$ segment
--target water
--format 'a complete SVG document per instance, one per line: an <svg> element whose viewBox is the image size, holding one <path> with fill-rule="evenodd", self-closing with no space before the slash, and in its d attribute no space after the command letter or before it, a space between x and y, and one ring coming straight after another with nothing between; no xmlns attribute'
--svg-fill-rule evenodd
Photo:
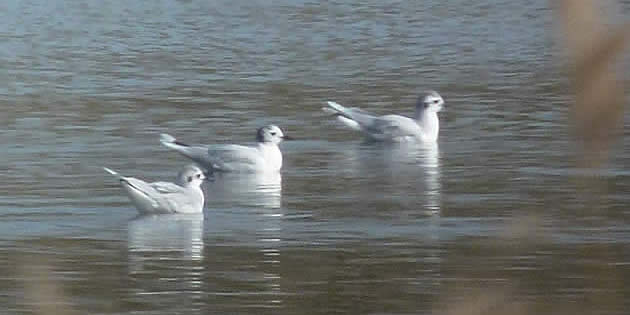
<svg viewBox="0 0 630 315"><path fill-rule="evenodd" d="M570 97L553 15L546 1L362 1L215 1L187 0L137 1L51 1L31 0L0 3L0 92L0 261L0 303L7 314L30 314L47 303L92 314L260 313L287 314L422 314L475 309L488 294L498 314L508 305L519 305L531 313L579 312L605 314L626 314L630 254L628 140L617 141L611 161L593 177L576 168L576 151L570 139L567 107ZM274 122L299 140L282 144L286 163L280 178L220 178L203 186L208 198L203 216L137 217L135 210L102 166L151 180L173 180L176 169L188 161L158 144L159 133L166 131L192 144L253 141L255 128ZM446 100L439 143L436 147L394 147L364 143L355 133L341 129L320 110L327 99L381 113L410 113L417 94L424 89L437 89ZM47 265L45 276L37 276L28 266ZM41 293L46 283L58 289ZM626 1L618 12L630 10Z"/></svg>

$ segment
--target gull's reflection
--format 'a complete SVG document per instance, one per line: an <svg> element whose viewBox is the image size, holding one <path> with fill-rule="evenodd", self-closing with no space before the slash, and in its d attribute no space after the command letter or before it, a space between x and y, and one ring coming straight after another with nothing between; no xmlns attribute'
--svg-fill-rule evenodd
<svg viewBox="0 0 630 315"><path fill-rule="evenodd" d="M442 251L439 245L441 232L440 227L441 193L442 189L441 180L441 169L439 148L436 142L431 144L423 144L418 147L417 156L418 162L422 167L424 175L424 204L426 213L432 215L436 215L431 217L427 229L427 240L435 245L424 250L426 256L425 260L431 271L432 276L428 285L433 286L435 291L439 290L443 281L442 272Z"/></svg>
<svg viewBox="0 0 630 315"><path fill-rule="evenodd" d="M349 230L353 228L364 237L396 242L402 241L422 247L416 258L423 261L424 270L419 280L429 291L440 290L442 285L443 244L442 240L444 233L442 213L442 188L441 157L439 147L435 144L409 143L392 144L384 143L364 143L355 145L354 149L340 150L339 154L343 154L336 166L347 181L352 183L351 189L342 188L335 192L342 194L344 203L349 205L344 211L352 213L355 222L345 228ZM360 227L363 222L368 227ZM360 209L353 214L353 209Z"/></svg>
<svg viewBox="0 0 630 315"><path fill-rule="evenodd" d="M130 221L128 227L128 243L129 251L134 259L135 254L165 252L176 253L183 259L198 261L203 260L203 228L204 218L203 214L176 214L170 215L141 216Z"/></svg>
<svg viewBox="0 0 630 315"><path fill-rule="evenodd" d="M434 143L432 144L425 144L420 146L418 154L419 159L424 171L425 195L425 209L432 214L437 214L440 212L441 198L441 175L440 154L438 145Z"/></svg>
<svg viewBox="0 0 630 315"><path fill-rule="evenodd" d="M440 152L437 143L402 143L400 144L390 144L385 148L386 167L392 174L391 180L399 185L407 183L407 187L399 187L399 189L413 189L414 184L418 188L417 195L422 198L422 213L429 216L428 220L422 220L425 224L423 233L427 248L423 250L424 255L423 259L426 263L427 271L431 271L430 281L426 284L439 289L442 280L441 271L442 258L439 244L441 232L440 226L441 194L442 189L441 180Z"/></svg>
<svg viewBox="0 0 630 315"><path fill-rule="evenodd" d="M191 299L192 303L199 299L205 270L204 259L204 244L203 240L204 220L203 214L169 215L141 216L130 221L128 225L128 249L129 271L130 277L135 279L138 286L134 289L138 294L137 298L144 300L148 294L168 292L166 296L176 300Z"/></svg>
<svg viewBox="0 0 630 315"><path fill-rule="evenodd" d="M280 173L276 172L265 172L267 173L244 174L227 174L215 175L214 179L207 184L207 200L211 200L213 204L219 204L224 203L230 207L235 204L245 206L253 206L271 209L277 209L281 207L282 191L282 178Z"/></svg>
<svg viewBox="0 0 630 315"><path fill-rule="evenodd" d="M390 207L402 206L403 210L399 211L402 215L399 225L407 225L420 228L414 232L414 236L423 242L422 259L425 263L426 278L425 285L432 287L435 291L440 289L442 280L442 247L440 241L442 233L441 221L442 186L441 159L438 144L413 143L385 144L368 143L360 146L357 160L359 165L357 177L369 180L367 186L377 188L380 194L374 194L374 188L368 188L369 192L376 196L379 205L383 204ZM379 211L387 212L387 208L379 206ZM415 220L419 214L422 218ZM401 237L394 233L392 236Z"/></svg>
<svg viewBox="0 0 630 315"><path fill-rule="evenodd" d="M416 174L422 178L422 184L417 185L423 189L418 193L424 196L424 212L431 215L435 214L439 214L441 201L441 172L439 154L439 148L437 143L415 143L389 144L389 154L391 167L397 170L399 177L403 174ZM413 170L416 166L420 166L421 174Z"/></svg>
<svg viewBox="0 0 630 315"><path fill-rule="evenodd" d="M355 152L356 156L347 158L344 163L354 164L355 176L366 182L367 198L377 198L388 199L376 201L389 201L393 199L409 210L416 210L418 198L422 198L422 213L429 215L439 214L441 202L441 178L440 153L438 145L434 143L429 144L408 142L406 143L362 143ZM373 193L375 189L381 192L378 196Z"/></svg>
<svg viewBox="0 0 630 315"><path fill-rule="evenodd" d="M243 174L216 174L212 181L206 185L207 199L211 204L207 211L212 212L211 207L221 209L226 215L229 220L225 224L234 224L233 230L244 230L237 235L241 242L245 242L250 235L255 238L254 243L260 255L256 259L256 269L260 272L259 276L264 280L265 307L276 308L282 305L280 264L282 235L281 223L284 218L282 203L282 178L280 173L275 172L267 173Z"/></svg>

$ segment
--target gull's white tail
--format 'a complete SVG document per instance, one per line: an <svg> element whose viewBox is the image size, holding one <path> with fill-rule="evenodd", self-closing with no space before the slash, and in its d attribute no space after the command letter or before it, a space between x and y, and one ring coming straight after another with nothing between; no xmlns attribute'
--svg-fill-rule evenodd
<svg viewBox="0 0 630 315"><path fill-rule="evenodd" d="M183 143L179 141L174 137L168 134L160 134L160 142L165 146L176 151L202 165L207 162L207 154L208 150L206 147L198 146L193 146Z"/></svg>
<svg viewBox="0 0 630 315"><path fill-rule="evenodd" d="M160 135L160 142L165 146L179 152L184 155L190 157L191 146L188 145L184 143L177 141L176 138L168 134L164 133Z"/></svg>
<svg viewBox="0 0 630 315"><path fill-rule="evenodd" d="M165 142L175 142L176 140L177 139L168 134L162 133L160 136L160 141Z"/></svg>
<svg viewBox="0 0 630 315"><path fill-rule="evenodd" d="M109 173L119 178L121 177L120 174L119 174L116 172L106 167L103 167L104 170Z"/></svg>
<svg viewBox="0 0 630 315"><path fill-rule="evenodd" d="M176 149L182 145L178 143L177 142L176 138L168 134L162 133L160 136L160 142L164 145L170 148Z"/></svg>
<svg viewBox="0 0 630 315"><path fill-rule="evenodd" d="M351 110L335 102L329 101L327 103L329 107L321 108L326 112L332 114L336 116L338 120L348 127L355 130L362 130L358 122L352 118Z"/></svg>
<svg viewBox="0 0 630 315"><path fill-rule="evenodd" d="M336 111L337 112L341 114L346 114L347 108L335 102L329 101L327 103L329 107L330 107Z"/></svg>
<svg viewBox="0 0 630 315"><path fill-rule="evenodd" d="M332 109L328 107L322 107L321 109L328 114L333 115L337 115L339 114L338 111Z"/></svg>

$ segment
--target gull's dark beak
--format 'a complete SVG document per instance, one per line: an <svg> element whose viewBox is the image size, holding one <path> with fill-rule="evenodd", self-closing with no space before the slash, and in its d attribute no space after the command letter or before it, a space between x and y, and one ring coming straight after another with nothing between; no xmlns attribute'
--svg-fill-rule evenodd
<svg viewBox="0 0 630 315"><path fill-rule="evenodd" d="M296 139L290 136L285 135L281 138L284 140L294 140Z"/></svg>

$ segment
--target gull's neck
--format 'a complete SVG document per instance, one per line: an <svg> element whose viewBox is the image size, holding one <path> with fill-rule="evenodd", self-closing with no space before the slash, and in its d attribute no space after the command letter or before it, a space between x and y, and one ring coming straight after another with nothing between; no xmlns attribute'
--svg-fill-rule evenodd
<svg viewBox="0 0 630 315"><path fill-rule="evenodd" d="M438 117L437 112L425 110L424 108L416 108L416 111L414 117L423 132L422 137L424 141L436 141L438 137L439 131L439 121Z"/></svg>
<svg viewBox="0 0 630 315"><path fill-rule="evenodd" d="M181 213L194 213L199 211L203 212L203 209L205 201L205 197L202 189L200 184L190 183L186 185L180 185L185 189L184 193L191 203L186 204L185 206L175 211Z"/></svg>
<svg viewBox="0 0 630 315"><path fill-rule="evenodd" d="M187 184L183 185L179 185L181 186L188 190L193 192L197 194L200 193L203 195L203 191L200 184Z"/></svg>
<svg viewBox="0 0 630 315"><path fill-rule="evenodd" d="M194 194L195 194L200 198L198 199L199 203L198 206L200 206L203 213L203 208L205 200L204 194L203 191L200 186L196 186L188 188L192 190Z"/></svg>
<svg viewBox="0 0 630 315"><path fill-rule="evenodd" d="M275 148L276 148L277 150L278 146L276 143L272 142L264 142L260 141L262 142L257 142L257 146L259 150L267 150Z"/></svg>
<svg viewBox="0 0 630 315"><path fill-rule="evenodd" d="M263 158L265 161L266 170L279 171L282 166L282 155L277 143L269 142L258 142L257 148L262 154Z"/></svg>

